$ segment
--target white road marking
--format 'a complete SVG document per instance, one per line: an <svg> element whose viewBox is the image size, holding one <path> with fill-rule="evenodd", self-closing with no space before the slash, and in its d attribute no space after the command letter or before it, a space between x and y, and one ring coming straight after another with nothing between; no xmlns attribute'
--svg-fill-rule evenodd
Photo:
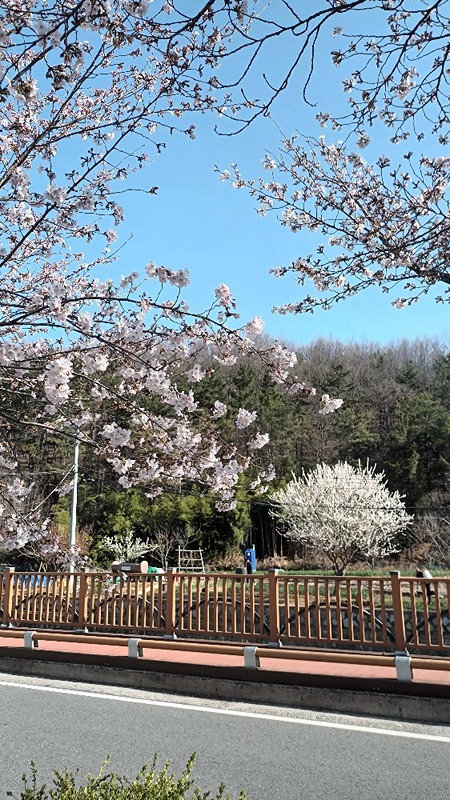
<svg viewBox="0 0 450 800"><path fill-rule="evenodd" d="M328 728L360 733L366 733L437 742L450 743L450 736L435 735L371 727L326 721L297 718L270 714L194 705L184 703L123 696L111 694L36 685L19 682L5 681L0 681L0 686L27 689L37 691L114 701L142 705L162 707L191 711L272 721L316 727Z"/></svg>

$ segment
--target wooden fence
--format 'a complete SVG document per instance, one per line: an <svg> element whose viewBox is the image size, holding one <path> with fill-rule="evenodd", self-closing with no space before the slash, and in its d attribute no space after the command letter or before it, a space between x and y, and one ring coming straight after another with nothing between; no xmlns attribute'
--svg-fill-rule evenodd
<svg viewBox="0 0 450 800"><path fill-rule="evenodd" d="M11 571L0 573L0 624L9 627L24 627L80 630L230 641L382 651L405 651L450 654L450 579L419 579L401 576L399 572L391 572L389 577L357 577L297 576L273 570L266 574L245 575L223 574L187 574L171 570L165 575L145 574L118 577L109 573L28 573Z"/></svg>

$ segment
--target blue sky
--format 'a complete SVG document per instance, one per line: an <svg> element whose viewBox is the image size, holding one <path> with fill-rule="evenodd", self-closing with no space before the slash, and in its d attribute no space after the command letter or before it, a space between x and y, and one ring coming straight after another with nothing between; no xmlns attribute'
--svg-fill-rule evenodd
<svg viewBox="0 0 450 800"><path fill-rule="evenodd" d="M159 186L157 195L125 195L126 223L119 231L122 239L133 232L133 238L120 253L117 269L122 273L139 270L150 260L175 269L190 269L192 283L185 295L194 311L208 306L217 285L224 282L233 290L243 322L257 315L264 317L266 333L293 343L306 343L320 337L359 342L377 341L382 344L402 338L438 337L450 343L449 307L434 303L430 296L414 306L400 310L391 307L388 297L375 289L350 299L326 312L319 310L313 315L282 315L272 313L273 306L297 299L302 291L292 278L277 279L269 274L270 268L287 264L310 250L307 233L293 234L281 226L275 215L261 218L255 213L255 201L243 190L233 190L230 183L222 183L213 168L216 163L223 170L236 161L244 177L255 178L262 173L261 161L266 150L275 151L281 134L270 120L261 120L238 136L222 137L212 133L214 119L208 115L197 118L197 137L194 142L182 134L170 137L167 147L139 177L140 185ZM314 116L320 108L306 109L299 96L299 83L294 83L275 108L275 116L287 134L298 128L304 133L324 133L315 126ZM314 90L327 111L328 97L342 77L329 65L329 56L318 71Z"/></svg>
<svg viewBox="0 0 450 800"><path fill-rule="evenodd" d="M410 308L398 309L391 307L388 298L375 288L326 311L317 310L314 315L283 315L271 313L273 307L297 297L302 290L290 276L279 280L269 274L270 268L289 263L308 249L307 238L281 227L275 216L260 218L254 211L255 202L244 191L232 190L230 183L222 183L213 169L215 163L224 169L233 161L238 161L242 172L250 177L261 172L261 157L252 130L238 136L226 139L203 133L193 142L187 137L175 138L148 172L150 183L159 187L157 196L136 195L127 212L126 232L133 232L133 238L121 252L118 269L123 272L142 268L149 260L175 269L189 268L192 282L186 294L193 309L198 310L207 306L217 285L226 282L234 292L243 321L258 315L263 316L268 334L296 343L306 343L318 337L333 338L345 341L377 341L382 343L401 338L433 337L450 338L449 308L434 303L429 297Z"/></svg>

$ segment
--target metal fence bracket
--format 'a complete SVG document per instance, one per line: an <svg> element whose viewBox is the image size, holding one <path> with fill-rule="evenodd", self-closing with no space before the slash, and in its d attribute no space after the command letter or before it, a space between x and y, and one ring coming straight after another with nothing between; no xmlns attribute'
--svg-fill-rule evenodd
<svg viewBox="0 0 450 800"><path fill-rule="evenodd" d="M257 653L257 646L247 646L243 648L244 658L244 664L245 668L254 669L258 669L260 666L260 659Z"/></svg>
<svg viewBox="0 0 450 800"><path fill-rule="evenodd" d="M410 682L413 678L413 673L411 664L411 660L410 656L408 652L396 652L394 655L397 680Z"/></svg>
<svg viewBox="0 0 450 800"><path fill-rule="evenodd" d="M24 634L24 648L27 649L34 649L38 647L38 641L34 639L35 631L25 631Z"/></svg>
<svg viewBox="0 0 450 800"><path fill-rule="evenodd" d="M129 638L128 641L128 657L133 658L138 658L143 656L143 649L140 643L140 638Z"/></svg>

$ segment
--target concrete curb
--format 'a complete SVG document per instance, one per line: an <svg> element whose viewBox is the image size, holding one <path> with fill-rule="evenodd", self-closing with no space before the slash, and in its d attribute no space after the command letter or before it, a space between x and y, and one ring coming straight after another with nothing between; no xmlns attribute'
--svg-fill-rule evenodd
<svg viewBox="0 0 450 800"><path fill-rule="evenodd" d="M409 721L444 724L450 723L450 697L426 696L418 694L400 694L379 690L372 684L367 691L335 686L276 683L276 677L272 674L272 682L266 682L262 674L258 673L258 680L229 679L221 675L188 674L184 671L144 670L121 666L102 665L91 663L75 663L62 660L19 658L4 656L0 660L0 672L15 675L70 681L75 680L90 683L164 692L222 700L229 700L305 709Z"/></svg>

